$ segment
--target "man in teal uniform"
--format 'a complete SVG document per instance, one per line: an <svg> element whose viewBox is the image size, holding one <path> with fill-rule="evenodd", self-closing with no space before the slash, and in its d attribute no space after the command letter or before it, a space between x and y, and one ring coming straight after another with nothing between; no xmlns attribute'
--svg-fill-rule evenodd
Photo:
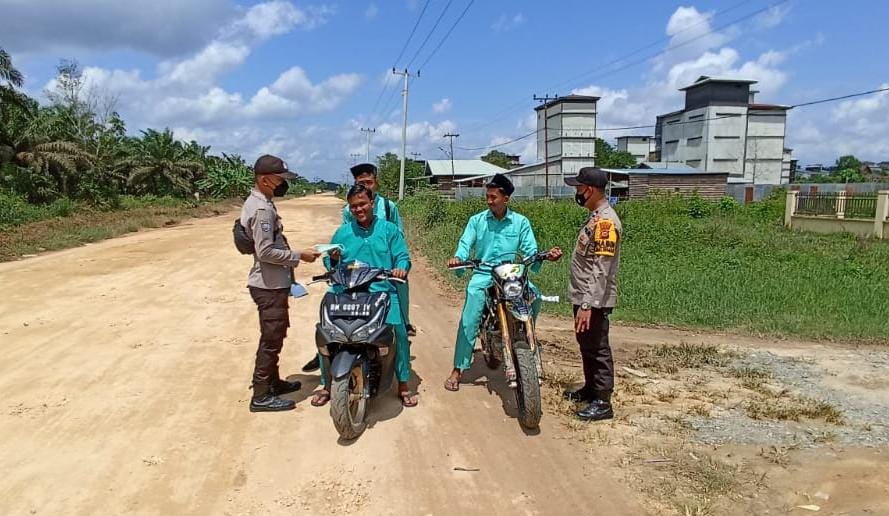
<svg viewBox="0 0 889 516"><path fill-rule="evenodd" d="M347 199L353 220L342 225L333 236L331 243L342 245L342 252L332 252L330 257L324 260L329 269L341 262L359 261L370 266L391 270L395 278L406 279L411 266L408 250L403 234L395 224L374 216L373 192L357 183L348 192ZM411 373L409 344L399 299L392 282L375 282L369 289L374 292L390 292L391 306L386 322L394 327L396 338L395 372L398 382L398 394L406 408L418 405L417 397L409 390L408 383ZM330 400L329 377L323 362L319 360L321 368L321 380L322 388L312 399L312 406L322 406Z"/></svg>
<svg viewBox="0 0 889 516"><path fill-rule="evenodd" d="M506 176L497 173L486 186L486 199L489 209L471 217L460 239L455 255L449 262L449 266L455 266L470 259L470 252L474 247L476 259L496 263L515 259L517 251L527 258L538 253L538 247L531 225L527 218L508 209L509 198L515 188ZM445 384L446 390L457 391L462 374L471 365L473 349L486 301L487 289L492 283L491 270L477 269L466 287L466 299L458 329L453 369ZM546 258L551 261L557 261L562 255L560 248L553 248ZM533 306L534 318L539 314L539 299ZM538 262L532 266L532 271L537 272L542 264Z"/></svg>
<svg viewBox="0 0 889 516"><path fill-rule="evenodd" d="M377 167L370 163L361 163L350 168L356 184L360 184L370 191L373 196L372 209L375 218L394 223L403 234L403 226L399 211L395 203L376 193L379 186L377 178L378 172ZM407 283L397 283L396 288L407 330L409 336L416 336L416 331L409 319L409 289ZM348 204L343 208L342 223L347 225L355 221ZM317 356L303 366L302 370L307 373L319 369L319 362Z"/></svg>

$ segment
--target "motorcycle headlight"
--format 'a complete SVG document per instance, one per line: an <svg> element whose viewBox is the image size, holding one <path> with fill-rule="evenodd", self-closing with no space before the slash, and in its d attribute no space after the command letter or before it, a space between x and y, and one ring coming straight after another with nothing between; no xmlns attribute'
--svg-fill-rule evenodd
<svg viewBox="0 0 889 516"><path fill-rule="evenodd" d="M508 298L516 298L521 296L523 290L520 281L511 281L504 284L503 288L504 296Z"/></svg>

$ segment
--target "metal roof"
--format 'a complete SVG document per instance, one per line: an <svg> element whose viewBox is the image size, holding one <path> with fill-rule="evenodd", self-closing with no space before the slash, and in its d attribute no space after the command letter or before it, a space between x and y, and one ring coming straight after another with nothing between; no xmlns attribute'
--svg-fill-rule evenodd
<svg viewBox="0 0 889 516"><path fill-rule="evenodd" d="M686 164L678 162L660 162L644 161L639 163L636 168L641 169L663 169L684 170L693 171L700 170Z"/></svg>
<svg viewBox="0 0 889 516"><path fill-rule="evenodd" d="M724 172L710 172L692 168L685 168L637 169L617 169L603 168L602 170L608 173L631 176L632 175L717 175L729 175Z"/></svg>
<svg viewBox="0 0 889 516"><path fill-rule="evenodd" d="M573 95L560 96L541 105L534 108L537 111L547 108L557 104L566 102L571 103L596 102L601 98L596 96L579 95L571 94Z"/></svg>
<svg viewBox="0 0 889 516"><path fill-rule="evenodd" d="M627 135L623 136L620 136L616 138L617 140L626 139L643 139L654 140L655 138L654 136L642 135Z"/></svg>
<svg viewBox="0 0 889 516"><path fill-rule="evenodd" d="M758 81L753 80L739 79L704 76L700 76L693 84L679 89L679 91L683 91L709 83L732 83L752 85L757 83Z"/></svg>
<svg viewBox="0 0 889 516"><path fill-rule="evenodd" d="M459 160L454 159L453 162L453 175L462 177L469 176L480 176L493 175L497 173L504 173L508 170L479 159ZM426 175L437 176L448 176L452 175L451 160L426 160Z"/></svg>

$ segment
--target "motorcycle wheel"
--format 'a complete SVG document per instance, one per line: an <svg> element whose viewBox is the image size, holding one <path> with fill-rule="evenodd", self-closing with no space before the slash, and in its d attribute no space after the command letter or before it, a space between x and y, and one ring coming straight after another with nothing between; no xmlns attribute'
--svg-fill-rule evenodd
<svg viewBox="0 0 889 516"><path fill-rule="evenodd" d="M514 350L516 365L517 379L516 396L519 412L519 421L522 426L528 429L537 429L542 415L540 384L534 355L525 342L517 342Z"/></svg>
<svg viewBox="0 0 889 516"><path fill-rule="evenodd" d="M364 378L361 365L356 363L348 375L338 380L333 380L330 391L330 413L335 427L341 437L346 440L351 440L360 436L366 428L366 423L365 419L368 400L364 396Z"/></svg>

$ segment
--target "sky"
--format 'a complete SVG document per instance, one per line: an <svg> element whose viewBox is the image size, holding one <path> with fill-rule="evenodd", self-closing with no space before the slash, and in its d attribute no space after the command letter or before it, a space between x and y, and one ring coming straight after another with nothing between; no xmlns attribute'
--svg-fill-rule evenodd
<svg viewBox="0 0 889 516"><path fill-rule="evenodd" d="M653 129L610 131L606 129L653 124L657 115L682 108L682 88L702 75L758 80L758 101L790 105L889 86L889 61L885 55L885 20L889 19L889 2L855 0L841 4L825 0L724 0L677 2L656 0L628 2L488 0L358 0L323 3L294 1L154 0L150 3L113 0L0 0L0 43L26 78L25 91L45 101L60 59L77 60L91 91L114 101L131 135L147 128L172 128L178 139L195 140L217 152L238 153L250 163L263 153L278 154L305 177L341 181L356 153L364 161L366 136L360 128L373 128L370 156L390 151L400 154L402 122L401 78L391 74L393 66L419 76L410 79L407 152L423 159L446 159L447 133L457 133L455 158L472 158L535 129L533 95L593 94L599 97L599 134L610 141L622 134L653 134ZM838 156L851 153L864 160L889 161L889 92L789 111L786 143L802 164L833 163ZM531 137L495 148L522 156L525 164L538 161Z"/></svg>

